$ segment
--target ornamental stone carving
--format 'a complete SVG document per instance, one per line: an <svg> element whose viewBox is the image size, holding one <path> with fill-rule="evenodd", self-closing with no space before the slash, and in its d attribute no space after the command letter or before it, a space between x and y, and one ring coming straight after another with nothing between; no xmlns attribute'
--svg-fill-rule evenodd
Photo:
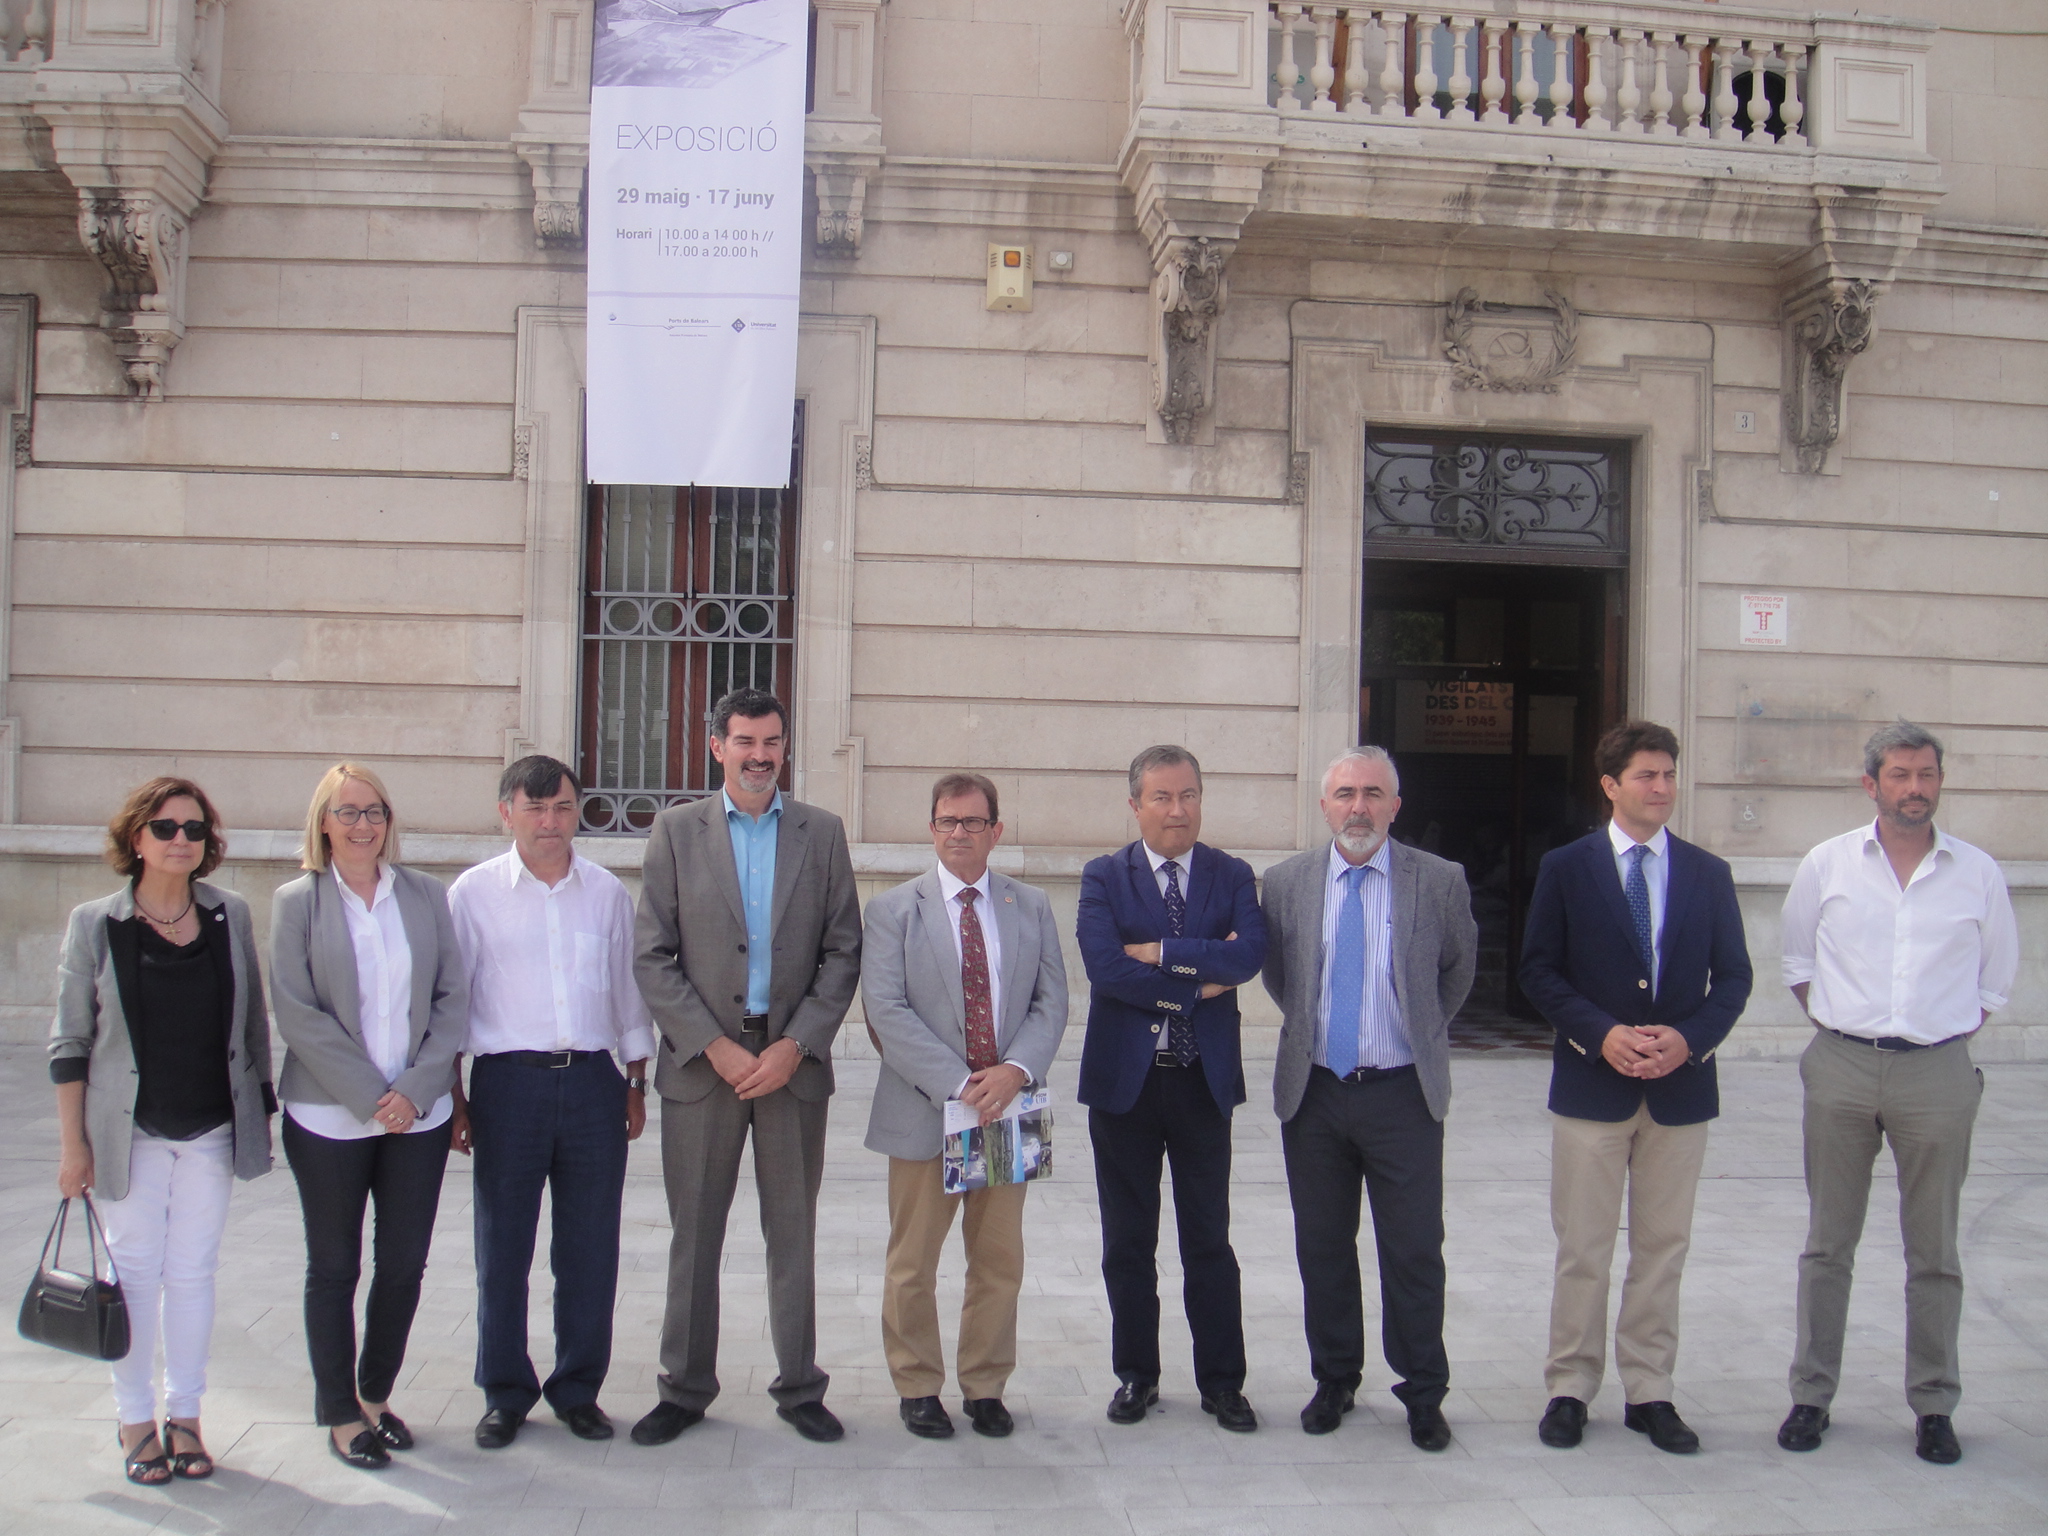
<svg viewBox="0 0 2048 1536"><path fill-rule="evenodd" d="M589 157L590 49L593 25L591 0L532 0L529 97L521 109L511 144L530 169L534 191L535 247L550 251L580 251L587 245L585 192Z"/></svg>
<svg viewBox="0 0 2048 1536"><path fill-rule="evenodd" d="M103 300L102 326L108 333L132 390L147 401L163 399L166 368L171 354L185 333L183 314L187 245L185 220L159 198L82 190L79 227L82 243L107 272L111 285Z"/></svg>
<svg viewBox="0 0 2048 1536"><path fill-rule="evenodd" d="M1481 301L1475 289L1465 286L1450 302L1445 313L1443 351L1453 370L1453 389L1522 393L1555 393L1574 363L1578 318L1571 304L1553 290L1544 291L1545 306L1519 306Z"/></svg>
<svg viewBox="0 0 2048 1536"><path fill-rule="evenodd" d="M1194 443L1200 420L1213 406L1216 327L1227 300L1226 264L1236 242L1199 237L1170 239L1153 289L1161 316L1161 347L1154 365L1155 405L1169 443Z"/></svg>
<svg viewBox="0 0 2048 1536"><path fill-rule="evenodd" d="M1841 433L1846 375L1850 361L1867 348L1874 332L1876 289L1871 280L1857 279L1833 286L1820 303L1792 321L1793 371L1788 427L1801 473L1820 474Z"/></svg>

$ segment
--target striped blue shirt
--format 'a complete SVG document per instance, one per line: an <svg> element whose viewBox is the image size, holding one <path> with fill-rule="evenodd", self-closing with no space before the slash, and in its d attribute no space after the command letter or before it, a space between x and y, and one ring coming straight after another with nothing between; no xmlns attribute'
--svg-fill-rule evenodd
<svg viewBox="0 0 2048 1536"><path fill-rule="evenodd" d="M1391 945L1391 842L1384 840L1364 867L1360 892L1363 909L1366 964L1357 1059L1360 1067L1393 1068L1412 1064L1414 1060L1393 980ZM1347 895L1347 873L1352 869L1333 839L1329 849L1322 923L1322 971L1317 1028L1316 1063L1328 1066L1327 1042L1332 994L1332 963L1339 910Z"/></svg>

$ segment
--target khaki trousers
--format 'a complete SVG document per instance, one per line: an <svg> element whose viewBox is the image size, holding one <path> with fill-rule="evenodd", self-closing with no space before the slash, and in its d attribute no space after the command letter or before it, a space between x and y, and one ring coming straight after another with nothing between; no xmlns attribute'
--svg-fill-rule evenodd
<svg viewBox="0 0 2048 1536"><path fill-rule="evenodd" d="M936 1299L936 1277L940 1253L960 1207L967 1266L956 1363L960 1389L966 1399L1000 1398L1015 1366L1017 1305L1023 1279L1023 1213L1028 1184L1005 1185L949 1196L942 1188L942 1160L889 1159L888 1197L891 1229L886 1257L882 1321L885 1356L900 1398L938 1396L945 1383L945 1371Z"/></svg>
<svg viewBox="0 0 2048 1536"><path fill-rule="evenodd" d="M1591 1403L1603 1380L1610 1278L1625 1186L1628 1200L1629 1257L1615 1333L1615 1361L1629 1404L1671 1400L1679 1331L1680 1284L1690 1241L1696 1189L1708 1140L1708 1122L1672 1127L1657 1124L1644 1104L1630 1120L1608 1123L1553 1115L1552 1220L1558 1240L1546 1378L1547 1393Z"/></svg>
<svg viewBox="0 0 2048 1536"><path fill-rule="evenodd" d="M1882 1142L1889 1139L1896 1164L1906 1268L1906 1397L1915 1415L1952 1414L1960 1398L1958 1338L1964 1288L1958 1242L1959 1205L1983 1083L1965 1040L1914 1052L1886 1052L1818 1030L1803 1055L1805 1165L1810 1204L1810 1232L1798 1266L1797 1340L1789 1387L1794 1404L1828 1407L1838 1388L1855 1253L1864 1227L1874 1163Z"/></svg>

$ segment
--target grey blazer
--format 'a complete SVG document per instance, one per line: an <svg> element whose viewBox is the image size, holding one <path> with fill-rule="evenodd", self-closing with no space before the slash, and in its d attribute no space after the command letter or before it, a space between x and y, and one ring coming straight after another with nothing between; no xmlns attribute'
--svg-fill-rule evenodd
<svg viewBox="0 0 2048 1536"><path fill-rule="evenodd" d="M943 1106L969 1074L961 967L937 870L876 896L867 907L861 967L862 996L868 1023L882 1056L865 1145L871 1150L902 1159L928 1160L941 1155ZM1039 889L991 871L989 898L1000 954L1002 1012L995 1026L999 1058L1024 1066L1035 1083L1045 1080L1067 1023L1068 995L1058 930L1048 897Z"/></svg>
<svg viewBox="0 0 2048 1536"><path fill-rule="evenodd" d="M1434 1118L1443 1120L1451 1097L1448 1024L1468 995L1475 971L1477 932L1462 866L1400 843L1391 844L1393 982L1424 1096ZM1330 845L1329 840L1270 869L1264 878L1262 902L1270 941L1262 981L1283 1012L1274 1081L1275 1112L1281 1121L1291 1120L1300 1107L1316 1051L1323 959L1323 917Z"/></svg>
<svg viewBox="0 0 2048 1536"><path fill-rule="evenodd" d="M103 1200L121 1200L127 1194L134 1107L140 1083L108 934L108 921L132 921L136 914L131 886L78 907L70 915L60 963L58 1008L47 1049L53 1065L71 1058L86 1061L85 1131L94 1159L94 1190ZM204 921L226 926L234 984L230 1015L229 1060L235 1173L241 1180L259 1177L273 1167L268 1116L272 1108L270 1031L249 908L238 893L196 880L191 891Z"/></svg>
<svg viewBox="0 0 2048 1536"><path fill-rule="evenodd" d="M387 1089L396 1089L423 1114L452 1088L468 1025L468 982L442 884L432 877L396 864L394 892L413 960L407 1069L387 1084L363 1043L357 963L341 897L331 872L309 872L279 888L272 902L271 973L276 1023L287 1048L278 1094L286 1103L339 1104L367 1122Z"/></svg>
<svg viewBox="0 0 2048 1536"><path fill-rule="evenodd" d="M861 942L859 903L843 824L827 811L785 797L778 827L771 918L773 957L766 1035L744 1041L740 1027L747 989L747 937L740 886L720 794L664 810L654 823L646 850L635 934L635 976L661 1039L653 1080L664 1099L699 1102L723 1081L702 1054L720 1034L754 1048L788 1036L809 1052L787 1085L794 1098L820 1102L834 1091L830 1051L858 985Z"/></svg>

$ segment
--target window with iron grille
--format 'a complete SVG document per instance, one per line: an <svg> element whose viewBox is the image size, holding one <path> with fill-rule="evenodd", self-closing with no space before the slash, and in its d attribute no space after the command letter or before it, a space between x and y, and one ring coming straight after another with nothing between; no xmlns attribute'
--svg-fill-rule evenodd
<svg viewBox="0 0 2048 1536"><path fill-rule="evenodd" d="M717 791L723 776L709 749L711 707L736 687L763 688L789 704L795 641L798 467L794 448L789 489L633 486L590 486L586 545L581 736L582 828L587 833L643 834L662 808Z"/></svg>

